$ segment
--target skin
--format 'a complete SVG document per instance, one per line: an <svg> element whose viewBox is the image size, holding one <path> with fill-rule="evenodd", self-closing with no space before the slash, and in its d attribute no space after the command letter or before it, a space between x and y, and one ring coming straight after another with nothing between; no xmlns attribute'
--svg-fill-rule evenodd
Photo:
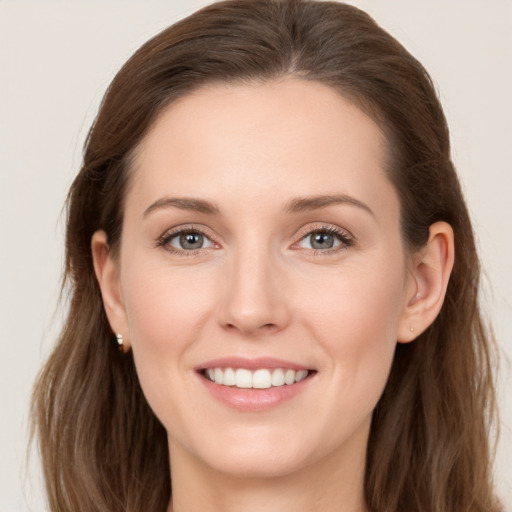
<svg viewBox="0 0 512 512"><path fill-rule="evenodd" d="M385 137L375 122L329 87L315 82L288 78L265 84L208 86L177 101L162 113L137 150L126 205L120 253L115 257L109 253L106 234L98 231L92 241L96 272L112 329L123 334L126 344L133 350L139 378L147 400L168 432L173 494L168 510L239 511L363 511L364 460L372 412L384 388L397 342L409 342L430 325L441 307L453 259L453 234L444 222L432 226L428 244L416 254L406 254L400 232L399 199L385 172L387 158ZM293 361L317 371L298 395L272 409L259 412L238 411L213 399L195 369L206 361L225 356L272 357ZM202 248L192 252L180 247L177 230L196 228L207 237ZM343 195L345 201L293 211L289 206L299 197ZM198 211L163 202L170 198L196 198L214 204L216 212ZM333 249L312 249L310 233L337 229Z"/></svg>

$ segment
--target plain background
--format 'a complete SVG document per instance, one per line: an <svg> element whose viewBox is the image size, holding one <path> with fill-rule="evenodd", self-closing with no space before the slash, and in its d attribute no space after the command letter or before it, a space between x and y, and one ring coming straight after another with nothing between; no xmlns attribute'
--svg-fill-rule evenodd
<svg viewBox="0 0 512 512"><path fill-rule="evenodd" d="M206 3L202 0L96 1L0 0L0 310L1 320L0 365L0 512L46 511L37 459L28 474L25 462L27 441L29 396L33 380L57 334L62 313L56 310L63 255L63 204L67 190L80 164L82 144L106 87L122 64L141 43L168 25ZM512 511L512 341L512 174L511 163L512 125L512 0L354 0L408 48L429 70L437 86L451 128L454 157L469 204L487 277L483 305L492 317L501 352L500 393L501 415L501 440L497 450L496 473L497 487L507 506Z"/></svg>

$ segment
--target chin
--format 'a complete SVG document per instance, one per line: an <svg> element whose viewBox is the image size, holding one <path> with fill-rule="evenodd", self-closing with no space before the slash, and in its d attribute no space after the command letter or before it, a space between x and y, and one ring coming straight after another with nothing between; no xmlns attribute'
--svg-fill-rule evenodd
<svg viewBox="0 0 512 512"><path fill-rule="evenodd" d="M211 439L200 439L190 450L195 456L195 460L217 472L234 477L253 478L275 478L284 477L299 472L305 468L319 462L335 452L340 439L326 441L325 436L309 431L301 424L291 426L287 429L281 426L253 428L242 427L224 430L223 434L212 435Z"/></svg>
<svg viewBox="0 0 512 512"><path fill-rule="evenodd" d="M221 459L212 460L210 465L215 471L235 477L251 479L275 478L284 477L299 471L309 464L304 460L303 454L295 453L279 453L262 450L258 453L245 453L241 455L230 450L229 453L224 453Z"/></svg>

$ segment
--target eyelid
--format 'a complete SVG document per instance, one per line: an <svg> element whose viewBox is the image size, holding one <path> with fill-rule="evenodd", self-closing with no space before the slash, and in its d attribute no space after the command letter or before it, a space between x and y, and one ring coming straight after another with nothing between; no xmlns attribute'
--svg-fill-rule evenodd
<svg viewBox="0 0 512 512"><path fill-rule="evenodd" d="M161 235L157 238L155 246L164 248L164 249L172 253L187 255L193 255L201 251L209 250L213 248L218 248L221 246L212 233L210 229L203 225L197 224L182 224L168 229ZM169 241L185 232L194 232L200 234L206 238L212 243L212 247L189 250L184 250L174 247L169 244Z"/></svg>
<svg viewBox="0 0 512 512"><path fill-rule="evenodd" d="M307 224L297 231L294 237L295 241L290 248L294 250L305 250L317 254L324 255L346 249L351 246L357 241L355 236L351 232L346 229L333 224L319 222ZM218 249L221 245L212 230L203 225L190 223L178 225L168 229L157 239L155 245L161 247L170 252L182 255L193 255L199 252L214 249ZM183 250L170 246L169 241L184 232L195 232L205 237L212 243L212 247L201 248L193 250ZM329 249L310 249L297 247L298 243L315 232L326 232L337 237L340 242L339 245Z"/></svg>
<svg viewBox="0 0 512 512"><path fill-rule="evenodd" d="M321 223L312 223L301 228L295 235L296 241L292 244L291 248L295 250L304 250L312 252L316 254L327 254L345 249L353 245L357 241L354 235L346 229L333 224ZM341 243L337 246L329 249L305 249L298 247L298 244L308 236L319 232L325 232L336 236Z"/></svg>

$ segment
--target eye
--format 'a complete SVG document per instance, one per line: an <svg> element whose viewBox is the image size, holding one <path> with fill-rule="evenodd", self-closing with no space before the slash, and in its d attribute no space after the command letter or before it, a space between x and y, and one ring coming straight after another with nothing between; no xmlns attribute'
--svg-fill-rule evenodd
<svg viewBox="0 0 512 512"><path fill-rule="evenodd" d="M313 232L302 241L310 245L308 248L316 249L314 250L330 249L339 245L340 242L333 234L325 232Z"/></svg>
<svg viewBox="0 0 512 512"><path fill-rule="evenodd" d="M182 232L171 238L171 239L168 243L173 247L185 250L195 250L203 248L208 245L209 241L211 245L211 242L202 234L197 232L190 231L186 232Z"/></svg>
<svg viewBox="0 0 512 512"><path fill-rule="evenodd" d="M326 252L331 250L342 249L352 245L354 239L347 233L337 228L329 226L311 230L296 243L294 247L313 250L315 251Z"/></svg>
<svg viewBox="0 0 512 512"><path fill-rule="evenodd" d="M165 234L159 241L159 245L164 247L174 252L190 252L199 250L209 248L214 246L213 242L203 233L194 229L185 229Z"/></svg>

